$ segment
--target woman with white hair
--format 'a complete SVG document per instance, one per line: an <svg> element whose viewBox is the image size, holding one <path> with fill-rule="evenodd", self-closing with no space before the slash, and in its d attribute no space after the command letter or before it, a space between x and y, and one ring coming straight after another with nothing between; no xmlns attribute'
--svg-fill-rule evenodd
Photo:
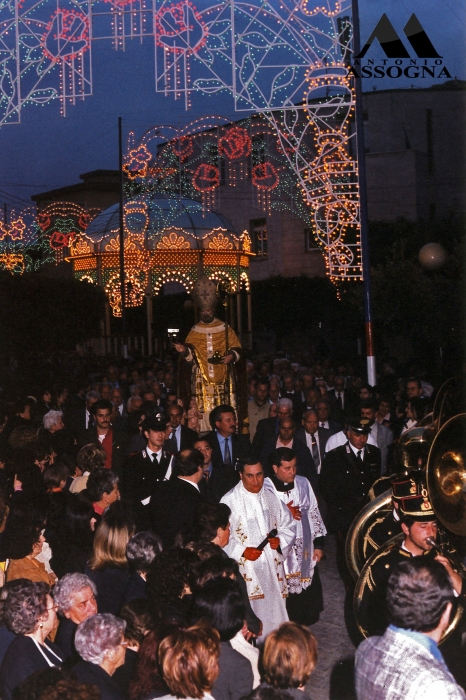
<svg viewBox="0 0 466 700"><path fill-rule="evenodd" d="M63 412L60 410L51 410L43 416L43 430L39 430L38 437L44 440L53 447L54 452L60 457L65 454L74 455L73 441L70 433L65 427L63 420Z"/></svg>
<svg viewBox="0 0 466 700"><path fill-rule="evenodd" d="M72 668L72 673L75 678L82 682L95 684L100 688L102 700L123 700L123 696L112 676L115 672L124 662L127 643L124 638L126 622L109 613L93 615L78 626L75 636L75 647L82 659Z"/></svg>
<svg viewBox="0 0 466 700"><path fill-rule="evenodd" d="M53 593L54 601L58 607L58 611L61 619L54 642L59 646L63 653L65 659L73 658L77 661L74 639L77 627L82 622L97 613L96 587L93 581L85 575L80 573L72 573L64 576L55 586Z"/></svg>

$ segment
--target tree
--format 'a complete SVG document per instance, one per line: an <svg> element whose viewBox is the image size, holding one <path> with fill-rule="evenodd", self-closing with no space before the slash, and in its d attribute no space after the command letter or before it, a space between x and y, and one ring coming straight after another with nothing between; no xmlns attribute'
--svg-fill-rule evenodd
<svg viewBox="0 0 466 700"><path fill-rule="evenodd" d="M52 348L60 350L73 350L76 344L88 338L100 335L100 322L103 317L105 296L103 290L92 284L64 278L54 278L35 273L15 276L3 271L0 275L0 348L2 353L9 352L20 354L34 350L39 352Z"/></svg>

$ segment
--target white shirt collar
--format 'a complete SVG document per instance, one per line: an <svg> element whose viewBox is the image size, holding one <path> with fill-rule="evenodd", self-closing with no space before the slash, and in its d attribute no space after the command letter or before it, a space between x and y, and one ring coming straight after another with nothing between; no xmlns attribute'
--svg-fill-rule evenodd
<svg viewBox="0 0 466 700"><path fill-rule="evenodd" d="M186 483L188 483L192 485L197 491L199 491L199 487L198 484L195 483L189 479L186 478L181 476L178 476L178 479L182 480Z"/></svg>

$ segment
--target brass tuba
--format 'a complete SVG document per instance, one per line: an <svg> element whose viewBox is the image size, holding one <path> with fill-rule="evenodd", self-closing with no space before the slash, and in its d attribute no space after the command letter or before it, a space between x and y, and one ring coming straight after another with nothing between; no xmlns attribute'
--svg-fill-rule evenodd
<svg viewBox="0 0 466 700"><path fill-rule="evenodd" d="M428 495L436 516L452 537L456 536L463 549L466 542L466 413L462 413L447 420L438 431L430 447L426 468ZM371 568L375 560L391 551L402 538L402 534L396 538L392 538L368 559L363 567L356 584L354 596L354 614L361 633L367 636L361 616L361 604L364 588L371 577ZM449 626L442 639L443 642L457 625L463 613L463 608L459 603ZM365 509L363 509L355 521L362 522ZM358 544L357 537L353 534L353 541ZM457 568L461 569L461 563Z"/></svg>
<svg viewBox="0 0 466 700"><path fill-rule="evenodd" d="M369 502L358 514L351 525L345 543L345 553L346 563L350 573L354 580L357 580L365 563L369 556L369 549L371 553L377 548L371 536L372 529L385 519L385 518L392 510L392 491L391 488Z"/></svg>

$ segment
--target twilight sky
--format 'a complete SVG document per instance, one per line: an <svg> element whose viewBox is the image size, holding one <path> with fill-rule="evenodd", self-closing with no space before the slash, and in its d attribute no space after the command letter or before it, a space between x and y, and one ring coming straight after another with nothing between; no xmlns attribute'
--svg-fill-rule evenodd
<svg viewBox="0 0 466 700"><path fill-rule="evenodd" d="M205 115L218 115L235 119L233 99L227 93L215 93L210 96L199 94L194 97L192 107L187 113L182 102L155 92L154 46L150 36L142 45L136 41L127 43L126 52L114 51L109 41L94 42L92 51L93 71L93 95L69 108L67 118L60 117L58 101L41 106L31 105L23 108L21 124L0 126L0 207L5 201L9 205L26 206L32 194L78 182L79 174L100 168L113 169L118 167L117 119L122 116L124 134L133 129L138 137L153 125L171 125L179 127ZM465 60L466 6L463 0L382 0L360 0L361 44L366 41L383 12L387 14L406 47L410 49L402 30L412 13L416 14L452 77L466 80ZM417 80L364 79L363 90L382 89L428 87L437 81L431 79ZM385 57L379 46L373 45L370 57L376 59ZM193 0L199 9L213 4L213 0Z"/></svg>

